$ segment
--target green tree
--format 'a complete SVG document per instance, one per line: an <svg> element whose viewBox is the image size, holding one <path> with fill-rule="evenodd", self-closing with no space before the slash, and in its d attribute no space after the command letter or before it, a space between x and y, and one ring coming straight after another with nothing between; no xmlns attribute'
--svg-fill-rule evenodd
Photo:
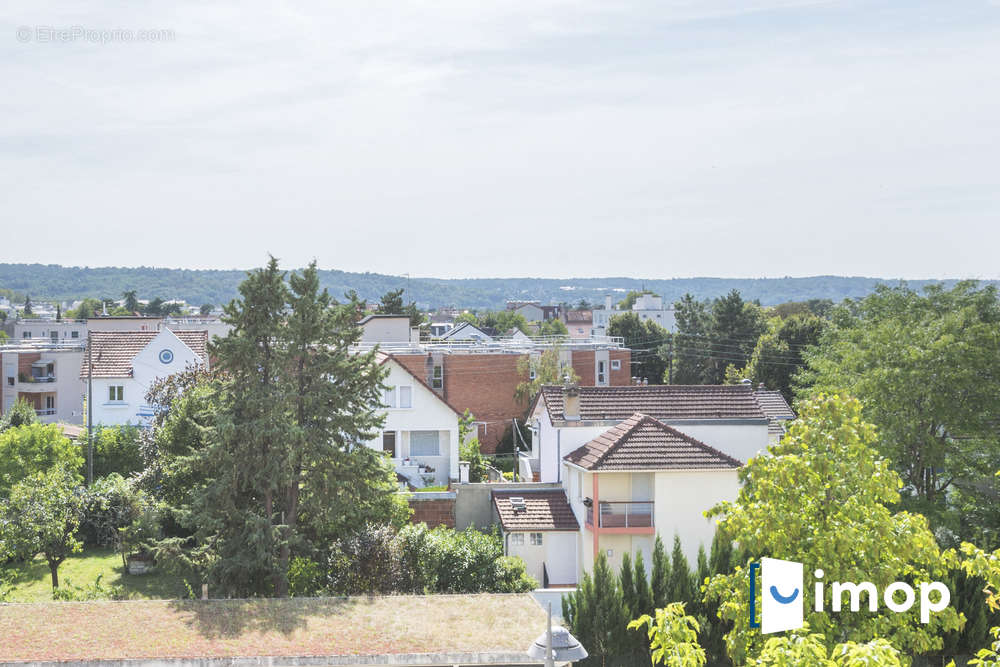
<svg viewBox="0 0 1000 667"><path fill-rule="evenodd" d="M579 382L579 377L570 364L562 363L561 358L561 348L558 344L547 347L539 356L525 355L518 360L517 367L518 374L525 379L516 386L514 396L515 400L523 405L527 405L538 393L543 385L548 385Z"/></svg>
<svg viewBox="0 0 1000 667"><path fill-rule="evenodd" d="M840 644L828 651L825 639L822 635L801 633L776 637L767 640L759 657L749 660L747 664L751 667L797 667L804 665L819 667L901 667L909 663L904 663L900 652L884 639L876 639L862 644L851 642Z"/></svg>
<svg viewBox="0 0 1000 667"><path fill-rule="evenodd" d="M570 630L587 650L590 657L588 661L592 664L605 664L609 658L620 656L628 650L626 630L628 619L619 583L611 569L603 552L599 552L594 562L593 573L585 573L583 579L575 592L562 597L563 617Z"/></svg>
<svg viewBox="0 0 1000 667"><path fill-rule="evenodd" d="M671 559L670 576L668 584L667 599L673 602L681 602L690 603L696 600L696 588L694 578L687 560L683 552L679 536L675 534Z"/></svg>
<svg viewBox="0 0 1000 667"><path fill-rule="evenodd" d="M890 510L899 500L900 479L875 451L875 428L863 421L858 400L823 395L800 405L800 418L793 422L781 444L769 448L770 456L753 457L739 473L742 484L735 502L722 502L707 513L718 518L718 529L754 554L804 562L806 571L823 568L826 581L873 582L878 591L902 577L919 582L938 581L947 574L946 563L923 516ZM921 624L916 606L906 613L896 613L883 608L873 613L828 615L832 585L825 587L824 611L816 612L809 585L804 592L805 619L814 631L824 636L829 648L838 642L885 639L904 652L919 654L941 649L943 631L958 629L964 620L950 607ZM740 565L732 573L713 576L706 594L719 603L721 616L735 624L727 636L728 655L736 662L760 655L762 636L749 628L746 568Z"/></svg>
<svg viewBox="0 0 1000 667"><path fill-rule="evenodd" d="M355 304L338 304L320 288L315 263L287 280L273 257L265 268L251 272L240 288L241 298L226 306L224 320L233 327L229 334L210 343L219 376L210 384L212 409L204 446L191 453L195 464L213 475L187 496L184 511L199 547L185 555L192 564L207 564L207 576L226 593L288 595L288 571L293 549L310 549L310 539L329 539L331 532L365 524L365 514L399 507L392 470L382 455L360 444L374 437L383 417L378 413L385 371L377 362L374 353L354 354L349 349L361 336L354 322ZM161 544L164 555L178 555L176 543Z"/></svg>
<svg viewBox="0 0 1000 667"><path fill-rule="evenodd" d="M31 301L30 296L26 296L23 306L23 313L25 316L29 316L33 315L32 305Z"/></svg>
<svg viewBox="0 0 1000 667"><path fill-rule="evenodd" d="M708 384L720 384L724 382L727 365L734 364L740 368L745 367L759 338L767 328L762 310L757 304L744 301L738 291L734 289L725 296L716 299L712 302L711 321L708 334L709 338L708 357L701 382Z"/></svg>
<svg viewBox="0 0 1000 667"><path fill-rule="evenodd" d="M661 296L650 290L631 290L626 295L622 301L617 304L617 309L620 311L630 311L635 303L640 297L646 295Z"/></svg>
<svg viewBox="0 0 1000 667"><path fill-rule="evenodd" d="M569 336L569 331L565 324L560 319L552 319L538 323L538 335L543 336Z"/></svg>
<svg viewBox="0 0 1000 667"><path fill-rule="evenodd" d="M143 312L145 315L154 316L161 316L166 314L164 311L164 300L158 296L148 302Z"/></svg>
<svg viewBox="0 0 1000 667"><path fill-rule="evenodd" d="M632 376L648 379L650 384L660 384L666 381L667 377L669 332L658 324L649 320L642 320L636 313L629 312L611 317L607 331L609 336L622 336L625 346L632 350Z"/></svg>
<svg viewBox="0 0 1000 667"><path fill-rule="evenodd" d="M420 326L423 322L423 316L414 302L405 305L402 296L405 290L403 288L385 293L381 298L378 310L379 314L406 315L410 317L410 326Z"/></svg>
<svg viewBox="0 0 1000 667"><path fill-rule="evenodd" d="M199 311L200 315L205 316L209 316L214 308L214 304L209 303L205 303L200 306Z"/></svg>
<svg viewBox="0 0 1000 667"><path fill-rule="evenodd" d="M469 463L469 481L473 483L486 481L488 477L488 461L482 454L478 437L470 437L474 428L474 417L467 408L459 422L459 450L460 460Z"/></svg>
<svg viewBox="0 0 1000 667"><path fill-rule="evenodd" d="M478 316L479 325L481 326L495 329L499 335L504 335L509 331L515 328L526 334L530 334L531 330L526 320L522 314L508 310L494 311L487 312Z"/></svg>
<svg viewBox="0 0 1000 667"><path fill-rule="evenodd" d="M9 499L0 502L0 541L8 553L29 559L40 553L48 564L53 590L59 587L58 566L71 554L80 551L82 545L75 536L80 523L82 511L82 496L76 488L80 477L60 467L56 467L44 472L40 472L15 484L11 491Z"/></svg>
<svg viewBox="0 0 1000 667"><path fill-rule="evenodd" d="M93 298L84 298L76 309L69 310L66 314L66 318L77 320L85 320L93 317L97 315L101 312L102 306L101 302L97 299Z"/></svg>
<svg viewBox="0 0 1000 667"><path fill-rule="evenodd" d="M654 618L648 615L644 615L630 622L627 628L634 629L646 628L650 645L652 665L660 664L670 667L700 667L706 665L707 661L705 650L698 643L699 622L694 618L686 614L684 603L675 602L656 610Z"/></svg>
<svg viewBox="0 0 1000 667"><path fill-rule="evenodd" d="M709 355L709 337L711 321L711 315L705 302L696 300L691 294L685 294L683 298L674 304L676 333L673 337L674 344L673 355L673 382L677 384L702 384Z"/></svg>
<svg viewBox="0 0 1000 667"><path fill-rule="evenodd" d="M790 316L784 319L773 318L769 323L769 330L758 339L749 362L742 375L749 378L755 383L762 383L769 389L779 390L788 402L793 401L792 378L804 365L803 350L818 343L827 321L810 314Z"/></svg>
<svg viewBox="0 0 1000 667"><path fill-rule="evenodd" d="M634 568L634 578L636 591L635 596L637 608L640 614L645 613L652 613L654 609L653 596L642 553L642 551L637 551L635 555Z"/></svg>
<svg viewBox="0 0 1000 667"><path fill-rule="evenodd" d="M905 287L880 287L870 297L835 309L832 325L823 334L820 345L805 354L808 367L799 380L806 388L800 394L841 391L857 397L863 403L865 419L879 428L878 448L904 479L903 508L927 515L941 540L955 545L964 538L988 548L1000 545L1000 483L992 473L1000 467L1000 432L996 427L996 398L1000 393L1000 306L994 286L979 289L972 281L959 283L949 290L939 285L928 287L922 295Z"/></svg>
<svg viewBox="0 0 1000 667"><path fill-rule="evenodd" d="M122 293L122 297L124 302L123 305L124 309L133 314L140 312L140 305L136 290L128 290Z"/></svg>
<svg viewBox="0 0 1000 667"><path fill-rule="evenodd" d="M37 423L38 421L35 411L32 405L24 399L18 398L13 404L0 418L0 434L8 429Z"/></svg>
<svg viewBox="0 0 1000 667"><path fill-rule="evenodd" d="M652 571L651 588L654 608L664 608L670 601L670 587L671 571L670 562L659 534L655 536L652 560Z"/></svg>
<svg viewBox="0 0 1000 667"><path fill-rule="evenodd" d="M136 427L127 425L102 427L96 429L94 435L94 479L114 473L124 476L128 476L141 472L144 467L144 458L142 454L140 442L140 430Z"/></svg>
<svg viewBox="0 0 1000 667"><path fill-rule="evenodd" d="M38 473L43 473L57 467L76 472L82 467L83 459L79 447L63 436L58 426L35 423L5 430L0 435L0 497L8 495L16 484Z"/></svg>

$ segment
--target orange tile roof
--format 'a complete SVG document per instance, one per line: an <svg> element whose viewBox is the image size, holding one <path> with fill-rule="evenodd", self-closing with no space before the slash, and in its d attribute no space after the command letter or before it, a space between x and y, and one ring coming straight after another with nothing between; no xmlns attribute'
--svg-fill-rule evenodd
<svg viewBox="0 0 1000 667"><path fill-rule="evenodd" d="M493 502L504 530L508 532L517 531L579 531L579 525L566 497L565 492L559 489L540 491L529 489L520 490L493 490ZM524 499L525 510L515 509L510 500L513 496Z"/></svg>
<svg viewBox="0 0 1000 667"><path fill-rule="evenodd" d="M132 360L160 333L153 331L90 331L90 341L91 349L83 355L80 373L82 379L88 376L88 358L93 362L93 378L116 378L133 377ZM171 332L204 361L207 357L208 332L204 330L180 330Z"/></svg>

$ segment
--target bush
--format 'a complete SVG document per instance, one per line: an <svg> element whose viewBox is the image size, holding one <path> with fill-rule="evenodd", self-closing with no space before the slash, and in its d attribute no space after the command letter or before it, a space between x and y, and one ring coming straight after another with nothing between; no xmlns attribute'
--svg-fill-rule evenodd
<svg viewBox="0 0 1000 667"><path fill-rule="evenodd" d="M72 473L77 473L84 462L78 447L62 434L57 426L34 423L16 427L12 427L0 433L0 497L8 496L14 485L30 476L40 473L45 473L56 467L60 467Z"/></svg>
<svg viewBox="0 0 1000 667"><path fill-rule="evenodd" d="M8 429L36 423L38 422L33 406L24 399L18 398L8 411L0 417L0 434Z"/></svg>
<svg viewBox="0 0 1000 667"><path fill-rule="evenodd" d="M67 578L60 587L52 590L52 599L58 601L81 601L104 600L124 600L129 598L128 594L123 586L104 586L101 582L103 575L99 574L93 584L87 587L76 586Z"/></svg>
<svg viewBox="0 0 1000 667"><path fill-rule="evenodd" d="M111 426L98 429L94 435L94 478L103 477L113 473L128 477L143 470L144 464L140 446L140 430L133 426Z"/></svg>

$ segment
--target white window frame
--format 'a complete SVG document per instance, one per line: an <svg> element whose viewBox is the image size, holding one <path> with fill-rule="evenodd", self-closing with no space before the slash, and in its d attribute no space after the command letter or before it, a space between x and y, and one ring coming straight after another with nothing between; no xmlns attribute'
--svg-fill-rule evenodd
<svg viewBox="0 0 1000 667"><path fill-rule="evenodd" d="M533 546L543 546L544 542L543 533L539 532L531 532L530 535L530 544Z"/></svg>
<svg viewBox="0 0 1000 667"><path fill-rule="evenodd" d="M109 385L109 394L108 403L124 403L124 385Z"/></svg>
<svg viewBox="0 0 1000 667"><path fill-rule="evenodd" d="M509 538L509 542L510 546L522 546L525 544L524 533L522 532L516 532L514 533L510 533Z"/></svg>
<svg viewBox="0 0 1000 667"><path fill-rule="evenodd" d="M409 445L410 455L412 457L437 457L442 456L441 449L441 435L440 431L434 430L427 430L425 431L410 431ZM414 435L418 433L435 433L437 436L437 449L435 453L427 453L414 451Z"/></svg>
<svg viewBox="0 0 1000 667"><path fill-rule="evenodd" d="M384 406L388 409L392 409L396 408L396 386L389 386L384 391L383 398L383 402Z"/></svg>
<svg viewBox="0 0 1000 667"><path fill-rule="evenodd" d="M597 378L596 384L601 386L607 383L607 379L606 366L604 360L597 360Z"/></svg>
<svg viewBox="0 0 1000 667"><path fill-rule="evenodd" d="M610 361L610 367L612 371L619 370L621 369L621 360L619 359L614 359Z"/></svg>
<svg viewBox="0 0 1000 667"><path fill-rule="evenodd" d="M397 407L400 409L411 409L413 406L413 388L409 385L402 385L397 388Z"/></svg>
<svg viewBox="0 0 1000 667"><path fill-rule="evenodd" d="M443 389L444 374L443 369L443 364L436 364L432 366L431 383L432 389Z"/></svg>

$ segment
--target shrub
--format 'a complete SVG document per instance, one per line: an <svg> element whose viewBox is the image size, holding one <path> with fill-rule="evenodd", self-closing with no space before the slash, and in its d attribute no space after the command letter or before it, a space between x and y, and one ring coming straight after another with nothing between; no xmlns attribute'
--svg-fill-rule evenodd
<svg viewBox="0 0 1000 667"><path fill-rule="evenodd" d="M142 471L144 466L140 445L140 430L133 426L109 426L98 429L94 435L94 479L114 473L127 477Z"/></svg>
<svg viewBox="0 0 1000 667"><path fill-rule="evenodd" d="M8 496L14 485L30 476L59 467L75 474L83 465L83 458L78 448L68 438L64 437L57 426L34 423L10 428L0 434L0 497Z"/></svg>

